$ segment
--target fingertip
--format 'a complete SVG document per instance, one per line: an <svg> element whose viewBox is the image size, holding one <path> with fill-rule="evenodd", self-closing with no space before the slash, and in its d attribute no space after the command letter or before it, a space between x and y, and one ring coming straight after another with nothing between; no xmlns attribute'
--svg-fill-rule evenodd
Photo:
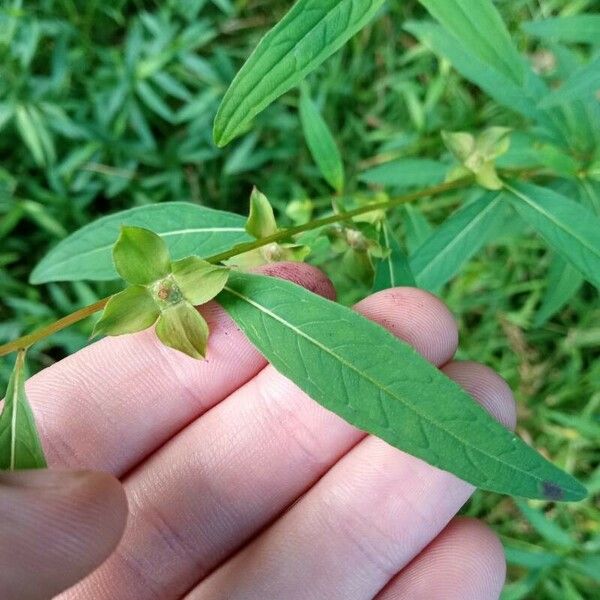
<svg viewBox="0 0 600 600"><path fill-rule="evenodd" d="M517 419L516 406L512 392L505 380L492 369L480 363L469 361L451 361L441 369L445 374L456 382L478 401L490 414L509 429L514 430Z"/></svg>
<svg viewBox="0 0 600 600"><path fill-rule="evenodd" d="M314 266L306 263L292 262L281 262L279 263L272 263L259 267L256 271L262 274L271 276L287 280L297 284L316 294L320 295L331 300L336 299L336 292L332 283L329 279L321 270Z"/></svg>
<svg viewBox="0 0 600 600"><path fill-rule="evenodd" d="M429 361L439 366L449 361L456 351L458 344L458 331L456 322L452 314L442 301L425 290L408 287L399 287L375 293L357 304L355 309L371 320L383 326L396 336L410 344Z"/></svg>

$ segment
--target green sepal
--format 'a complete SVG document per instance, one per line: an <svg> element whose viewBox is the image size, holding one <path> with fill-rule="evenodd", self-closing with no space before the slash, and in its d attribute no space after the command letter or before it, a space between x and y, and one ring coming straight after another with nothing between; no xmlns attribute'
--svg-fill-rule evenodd
<svg viewBox="0 0 600 600"><path fill-rule="evenodd" d="M168 275L170 271L170 256L166 244L160 236L150 230L138 227L123 226L118 239L113 248L113 260L117 271L124 280L132 284L147 285Z"/></svg>
<svg viewBox="0 0 600 600"><path fill-rule="evenodd" d="M182 301L163 310L156 325L156 334L163 344L196 359L204 359L209 332L208 324L193 305L186 301Z"/></svg>
<svg viewBox="0 0 600 600"><path fill-rule="evenodd" d="M24 383L25 379L25 351L20 351L17 356L15 366L10 378L0 417L0 470L7 470L46 468L47 465L42 445L38 435L33 414L26 396Z"/></svg>
<svg viewBox="0 0 600 600"><path fill-rule="evenodd" d="M96 324L93 331L92 337L99 335L118 335L134 333L146 329L154 324L159 316L160 310L151 293L146 287L139 285L134 285L111 297L106 305L101 318Z"/></svg>
<svg viewBox="0 0 600 600"><path fill-rule="evenodd" d="M488 161L483 164L475 174L475 178L478 184L482 187L489 190L502 190L503 184L497 174L493 161Z"/></svg>
<svg viewBox="0 0 600 600"><path fill-rule="evenodd" d="M247 233L258 239L261 239L277 233L278 229L274 215L273 209L266 196L254 186L250 198L250 207L249 216L245 228Z"/></svg>
<svg viewBox="0 0 600 600"><path fill-rule="evenodd" d="M494 160L507 152L510 146L510 138L511 128L495 126L486 129L476 138L476 151L486 160L490 161Z"/></svg>
<svg viewBox="0 0 600 600"><path fill-rule="evenodd" d="M227 264L246 270L267 264L286 261L293 262L303 262L312 250L309 246L300 244L280 244L273 242L262 247L237 255L228 261Z"/></svg>
<svg viewBox="0 0 600 600"><path fill-rule="evenodd" d="M454 132L442 131L441 133L442 139L446 147L460 163L464 164L473 153L475 150L475 140L474 136L466 132Z"/></svg>
<svg viewBox="0 0 600 600"><path fill-rule="evenodd" d="M221 266L216 266L203 260L198 257L192 256L171 263L172 274L184 298L192 304L197 305L204 304L221 292L227 281L229 274L229 269Z"/></svg>

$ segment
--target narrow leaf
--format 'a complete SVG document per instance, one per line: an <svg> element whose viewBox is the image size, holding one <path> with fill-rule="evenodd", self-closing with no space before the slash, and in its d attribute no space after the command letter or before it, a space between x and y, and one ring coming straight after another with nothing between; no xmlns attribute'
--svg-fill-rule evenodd
<svg viewBox="0 0 600 600"><path fill-rule="evenodd" d="M373 289L373 292L400 286L415 286L416 284L406 255L400 246L399 242L390 230L386 223L384 224L382 234L382 245L389 250L389 255L379 260L376 267Z"/></svg>
<svg viewBox="0 0 600 600"><path fill-rule="evenodd" d="M517 501L517 505L525 518L537 532L549 542L555 545L569 548L574 546L574 541L570 535L558 525L546 517L542 512L531 507L523 500Z"/></svg>
<svg viewBox="0 0 600 600"><path fill-rule="evenodd" d="M329 128L318 110L303 87L299 104L300 117L305 139L312 155L324 178L336 191L341 192L344 186L344 170L341 155Z"/></svg>
<svg viewBox="0 0 600 600"><path fill-rule="evenodd" d="M193 255L208 256L227 250L236 244L250 240L244 229L244 218L236 214L215 210L185 202L169 202L130 209L101 218L75 232L50 251L35 268L31 276L31 283L38 284L52 281L109 280L119 278L113 263L111 252L122 225L140 226L153 230L165 240L174 260Z"/></svg>
<svg viewBox="0 0 600 600"><path fill-rule="evenodd" d="M223 146L244 131L255 116L281 95L294 86L338 49L370 20L385 0L298 0L286 15L261 41L238 73L225 95L216 116L214 127L214 139L219 146Z"/></svg>
<svg viewBox="0 0 600 600"><path fill-rule="evenodd" d="M582 14L561 17L557 17L536 21L523 22L522 27L524 31L531 35L542 39L566 43L581 43L600 44L600 14Z"/></svg>
<svg viewBox="0 0 600 600"><path fill-rule="evenodd" d="M419 209L414 207L407 203L404 207L406 214L405 228L406 230L406 244L409 255L412 255L425 241L431 235L433 228L427 219Z"/></svg>
<svg viewBox="0 0 600 600"><path fill-rule="evenodd" d="M457 211L438 228L427 239L411 256L410 264L416 280L419 286L429 290L436 291L446 282L457 273L461 266L475 254L490 238L504 217L501 193L488 193Z"/></svg>
<svg viewBox="0 0 600 600"><path fill-rule="evenodd" d="M588 281L600 288L600 219L584 207L552 190L527 183L513 182L505 187L510 193L508 198L521 217L543 237L552 248L580 271Z"/></svg>
<svg viewBox="0 0 600 600"><path fill-rule="evenodd" d="M581 99L593 98L600 88L600 53L590 63L577 70L556 90L546 96L539 104L540 107L547 108L571 101Z"/></svg>
<svg viewBox="0 0 600 600"><path fill-rule="evenodd" d="M359 180L368 183L392 187L399 189L407 189L413 187L431 186L440 183L444 180L448 169L447 165L434 160L424 159L403 158L379 165L370 169L366 170L359 174Z"/></svg>
<svg viewBox="0 0 600 600"><path fill-rule="evenodd" d="M548 274L546 291L542 302L535 316L533 323L534 327L540 327L545 324L548 320L565 306L569 301L579 290L583 284L584 280L580 272L562 257L557 255L553 259Z"/></svg>
<svg viewBox="0 0 600 600"><path fill-rule="evenodd" d="M361 429L378 436L389 443L484 489L527 497L578 500L585 496L585 489L576 480L547 461L533 449L497 422L459 386L422 357L411 347L378 325L347 308L318 296L292 283L268 277L233 272L230 280L218 300L264 356L282 373L318 402Z"/></svg>
<svg viewBox="0 0 600 600"><path fill-rule="evenodd" d="M24 386L25 374L25 351L20 351L17 356L15 366L9 382L0 419L0 469L6 470L43 468L47 466L42 446L36 429L34 417L27 399Z"/></svg>
<svg viewBox="0 0 600 600"><path fill-rule="evenodd" d="M419 0L439 22L442 26L459 40L465 49L485 63L520 85L523 80L523 60L513 44L507 29L500 15L491 0L478 0L474 2L470 0Z"/></svg>

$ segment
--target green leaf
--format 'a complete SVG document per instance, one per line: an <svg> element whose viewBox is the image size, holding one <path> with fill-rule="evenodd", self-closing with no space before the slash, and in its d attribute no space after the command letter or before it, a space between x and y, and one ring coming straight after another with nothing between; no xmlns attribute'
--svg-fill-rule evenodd
<svg viewBox="0 0 600 600"><path fill-rule="evenodd" d="M574 541L568 533L555 523L547 518L542 512L535 509L530 506L524 501L517 501L517 505L523 515L535 530L550 543L559 546L570 548L574 547Z"/></svg>
<svg viewBox="0 0 600 600"><path fill-rule="evenodd" d="M556 90L547 95L538 105L543 108L549 108L557 105L575 100L582 99L593 98L595 93L600 89L600 53L590 63L577 70Z"/></svg>
<svg viewBox="0 0 600 600"><path fill-rule="evenodd" d="M566 43L581 43L600 44L600 14L582 14L550 18L542 20L523 22L522 27L525 32L531 35L542 39Z"/></svg>
<svg viewBox="0 0 600 600"><path fill-rule="evenodd" d="M216 296L223 288L227 281L229 274L229 269L220 266L216 266L197 257L191 256L172 263L172 273L179 288L185 299L195 305L204 304Z"/></svg>
<svg viewBox="0 0 600 600"><path fill-rule="evenodd" d="M382 234L382 245L390 251L388 256L379 260L376 267L373 289L373 292L400 286L416 286L415 280L409 265L408 259L394 235L389 229L388 225L384 223Z"/></svg>
<svg viewBox="0 0 600 600"><path fill-rule="evenodd" d="M139 227L123 226L119 237L113 249L113 258L117 272L126 281L133 284L146 285L163 278L170 272L170 258L167 246L163 239L151 230Z"/></svg>
<svg viewBox="0 0 600 600"><path fill-rule="evenodd" d="M457 273L461 266L468 260L488 241L505 216L501 193L487 193L481 197L460 209L452 215L439 227L426 240L411 256L410 264L418 286L436 292L446 282Z"/></svg>
<svg viewBox="0 0 600 600"><path fill-rule="evenodd" d="M574 295L578 292L582 285L584 280L579 271L575 268L561 256L556 255L553 259L548 273L546 291L542 302L535 316L533 323L533 327L540 327L545 324L548 320L565 306Z"/></svg>
<svg viewBox="0 0 600 600"><path fill-rule="evenodd" d="M107 335L112 336L133 333L147 329L155 323L159 316L160 312L159 308L152 296L151 292L146 287L139 285L133 285L114 295L108 301L101 318L96 324L92 335Z"/></svg>
<svg viewBox="0 0 600 600"><path fill-rule="evenodd" d="M329 128L303 86L300 97L299 110L304 136L312 156L325 180L338 192L342 192L344 185L344 170L341 155Z"/></svg>
<svg viewBox="0 0 600 600"><path fill-rule="evenodd" d="M196 359L204 359L209 332L207 323L196 309L189 303L184 301L164 309L156 325L156 334L163 344Z"/></svg>
<svg viewBox="0 0 600 600"><path fill-rule="evenodd" d="M431 186L443 182L448 169L447 165L434 160L426 159L417 159L406 158L385 163L364 171L358 175L359 180L368 183L393 187L397 189L405 189L413 187Z"/></svg>
<svg viewBox="0 0 600 600"><path fill-rule="evenodd" d="M261 239L277 233L278 229L272 206L266 196L259 191L255 186L250 197L250 205L249 216L245 228L247 233L257 239Z"/></svg>
<svg viewBox="0 0 600 600"><path fill-rule="evenodd" d="M506 186L511 204L523 219L540 234L555 251L561 255L581 272L588 281L600 289L600 219L581 205L549 189L522 182L512 182Z"/></svg>
<svg viewBox="0 0 600 600"><path fill-rule="evenodd" d="M215 210L185 202L169 202L130 209L104 217L82 228L61 242L46 255L34 270L30 278L32 283L37 284L53 281L108 280L118 278L112 259L112 248L119 234L121 225L130 225L148 228L154 231L166 241L173 259L178 259L192 255L208 256L225 251L237 244L250 240L244 229L244 218L236 214Z"/></svg>
<svg viewBox="0 0 600 600"><path fill-rule="evenodd" d="M214 126L214 140L222 147L245 130L253 118L277 98L294 86L338 49L370 20L381 6L385 0L298 0L287 14L261 41L238 73L225 95L217 113Z"/></svg>
<svg viewBox="0 0 600 600"><path fill-rule="evenodd" d="M217 299L263 355L282 373L318 402L359 428L376 435L391 444L484 489L527 497L578 500L585 496L585 488L569 475L554 466L495 420L461 388L423 358L411 347L378 325L347 308L318 296L292 283L264 276L232 273L228 285Z"/></svg>
<svg viewBox="0 0 600 600"><path fill-rule="evenodd" d="M27 399L24 386L25 374L25 351L23 350L18 353L14 369L10 378L2 411L0 415L0 469L6 470L43 468L47 466L42 446L37 433L34 417Z"/></svg>
<svg viewBox="0 0 600 600"><path fill-rule="evenodd" d="M406 229L406 244L409 255L412 255L425 241L431 234L433 230L432 226L420 210L408 204L403 206L406 213L405 227Z"/></svg>
<svg viewBox="0 0 600 600"><path fill-rule="evenodd" d="M478 0L474 2L470 0L420 0L434 18L438 20L445 29L458 39L465 49L483 62L490 65L497 71L520 85L523 80L524 64L510 37L507 29L500 15L491 0Z"/></svg>
<svg viewBox="0 0 600 600"><path fill-rule="evenodd" d="M26 106L18 105L15 112L17 128L24 142L30 151L34 160L38 165L43 166L46 162L46 158L42 142L34 123L31 115Z"/></svg>

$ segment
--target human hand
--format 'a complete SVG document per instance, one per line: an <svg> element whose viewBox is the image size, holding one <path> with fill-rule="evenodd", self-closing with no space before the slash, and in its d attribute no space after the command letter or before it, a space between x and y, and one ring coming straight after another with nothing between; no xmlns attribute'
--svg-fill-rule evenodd
<svg viewBox="0 0 600 600"><path fill-rule="evenodd" d="M207 361L194 361L159 344L152 331L99 341L32 378L28 390L51 467L108 471L123 482L129 505L128 523L118 549L93 573L61 595L60 599L205 600L460 599L497 599L504 579L504 557L498 540L482 523L454 516L473 491L472 486L359 431L306 396L265 361L218 306L212 302L201 309L212 328ZM2 598L50 598L95 568L117 543L127 509L120 488L108 474L51 471L4 475L0 483L0 590ZM466 389L504 424L514 426L514 403L507 385L494 373L480 364L452 362L457 343L456 324L447 309L435 297L417 289L402 288L381 292L359 303L356 309L404 339ZM280 263L267 270L324 295L334 295L329 281L312 266ZM35 479L54 482L35 487Z"/></svg>

